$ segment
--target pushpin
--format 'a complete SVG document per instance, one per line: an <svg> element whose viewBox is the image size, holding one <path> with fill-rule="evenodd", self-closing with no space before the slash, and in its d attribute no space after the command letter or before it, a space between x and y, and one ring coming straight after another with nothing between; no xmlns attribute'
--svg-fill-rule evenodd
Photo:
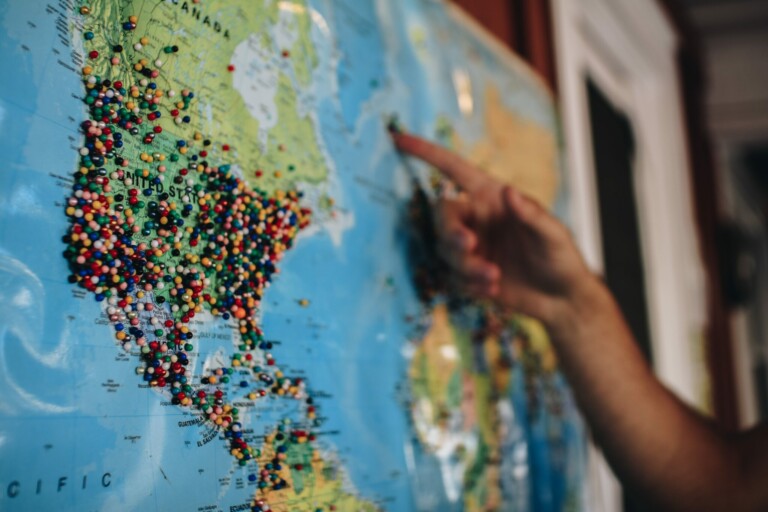
<svg viewBox="0 0 768 512"><path fill-rule="evenodd" d="M396 114L390 115L386 125L388 131L393 134L404 133L403 129L399 122L398 118Z"/></svg>

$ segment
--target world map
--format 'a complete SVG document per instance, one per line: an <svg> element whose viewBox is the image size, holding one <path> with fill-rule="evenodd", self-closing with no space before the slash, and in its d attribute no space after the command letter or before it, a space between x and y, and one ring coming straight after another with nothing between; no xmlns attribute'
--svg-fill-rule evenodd
<svg viewBox="0 0 768 512"><path fill-rule="evenodd" d="M381 510L585 510L585 431L544 330L533 319L500 317L488 306L449 295L430 243L430 203L446 184L435 171L397 155L386 129L393 122L451 147L503 181L513 183L568 220L555 102L534 74L453 6L437 1L279 0L61 0L45 2L0 2L0 54L6 71L0 79L0 120L5 168L0 174L0 466L0 510L376 511Z"/></svg>

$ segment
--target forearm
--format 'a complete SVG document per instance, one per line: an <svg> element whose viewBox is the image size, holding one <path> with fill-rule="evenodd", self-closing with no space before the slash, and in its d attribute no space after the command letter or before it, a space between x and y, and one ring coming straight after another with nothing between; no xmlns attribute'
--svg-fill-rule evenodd
<svg viewBox="0 0 768 512"><path fill-rule="evenodd" d="M738 510L738 497L724 496L721 490L738 474L739 462L725 439L714 432L707 423L679 401L656 380L637 347L617 305L608 291L596 277L588 276L574 290L574 295L553 310L550 318L545 319L564 370L596 438L610 462L622 480L643 495L653 497L657 505L674 510L720 510L726 503L732 511Z"/></svg>

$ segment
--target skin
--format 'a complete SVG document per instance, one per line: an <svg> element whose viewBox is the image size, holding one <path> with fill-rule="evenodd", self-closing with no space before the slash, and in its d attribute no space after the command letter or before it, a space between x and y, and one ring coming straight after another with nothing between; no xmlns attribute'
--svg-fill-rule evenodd
<svg viewBox="0 0 768 512"><path fill-rule="evenodd" d="M588 269L568 230L541 206L512 187L504 185L451 152L422 139L403 133L391 134L399 151L433 165L465 192L461 198L439 201L435 224L439 239L438 253L446 261L464 292L479 299L491 299L504 309L521 312L540 320L545 325L580 407L614 471L624 484L658 510L706 512L726 510L730 512L768 510L768 427L735 434L722 434L707 420L682 403L657 380L641 354L614 299L601 280Z"/></svg>

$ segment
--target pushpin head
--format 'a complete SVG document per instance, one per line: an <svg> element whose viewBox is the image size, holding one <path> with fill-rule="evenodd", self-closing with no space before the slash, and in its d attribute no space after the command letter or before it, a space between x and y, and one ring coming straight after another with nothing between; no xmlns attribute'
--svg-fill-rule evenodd
<svg viewBox="0 0 768 512"><path fill-rule="evenodd" d="M392 114L389 118L387 122L387 129L391 134L403 133L404 131L402 127L399 122L396 114Z"/></svg>

